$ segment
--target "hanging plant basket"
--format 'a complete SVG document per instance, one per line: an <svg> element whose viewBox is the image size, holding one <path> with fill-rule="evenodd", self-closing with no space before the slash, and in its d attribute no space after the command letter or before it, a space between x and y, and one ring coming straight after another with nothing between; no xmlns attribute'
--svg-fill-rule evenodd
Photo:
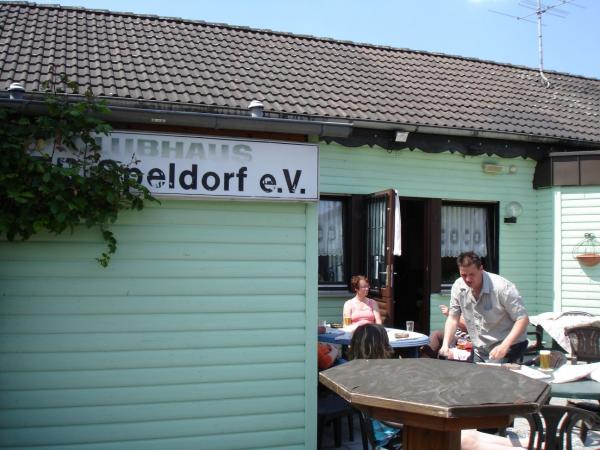
<svg viewBox="0 0 600 450"><path fill-rule="evenodd" d="M573 248L573 257L579 261L581 265L588 266L594 266L600 263L600 244L592 233L584 233L584 240L582 241Z"/></svg>
<svg viewBox="0 0 600 450"><path fill-rule="evenodd" d="M586 254L581 254L576 256L576 258L582 265L589 266L594 266L600 263L600 254L597 254L590 253Z"/></svg>

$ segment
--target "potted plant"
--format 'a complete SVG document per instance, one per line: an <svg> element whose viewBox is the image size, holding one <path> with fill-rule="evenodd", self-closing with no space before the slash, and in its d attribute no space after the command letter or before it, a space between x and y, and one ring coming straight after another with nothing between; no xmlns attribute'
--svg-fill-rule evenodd
<svg viewBox="0 0 600 450"><path fill-rule="evenodd" d="M594 266L600 263L600 246L593 233L584 233L584 240L575 246L573 250L573 255L583 266Z"/></svg>

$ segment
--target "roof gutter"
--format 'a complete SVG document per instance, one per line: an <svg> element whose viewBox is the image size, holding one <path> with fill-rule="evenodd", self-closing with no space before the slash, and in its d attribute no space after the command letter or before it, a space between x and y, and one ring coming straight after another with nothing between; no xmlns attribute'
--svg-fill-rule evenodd
<svg viewBox="0 0 600 450"><path fill-rule="evenodd" d="M358 121L353 122L355 127L376 129L402 131L417 133L452 136L472 137L479 138L507 140L532 143L555 144L561 143L564 144L588 146L592 146L596 147L598 144L594 142L574 140L572 139L544 137L519 133L498 132L490 131L430 126L413 125L384 122Z"/></svg>
<svg viewBox="0 0 600 450"><path fill-rule="evenodd" d="M331 121L308 118L285 118L268 116L256 117L246 116L246 111L223 108L223 112L189 111L160 108L153 107L152 103L147 103L142 107L134 107L135 101L116 99L106 99L111 113L98 116L106 121L126 123L196 127L212 129L222 129L308 135L320 137L345 138L350 136L354 128L361 128L375 130L402 131L426 134L502 140L530 143L551 144L565 144L571 146L598 147L596 142L538 136L520 133L513 133L421 125L415 125L365 120L347 120ZM17 109L25 114L40 114L46 111L44 102L37 99L15 100L0 96L0 107L7 107ZM114 104L118 102L125 105ZM171 105L177 107L182 105Z"/></svg>
<svg viewBox="0 0 600 450"><path fill-rule="evenodd" d="M222 129L296 134L344 138L349 136L352 131L352 123L327 121L290 119L266 117L256 117L215 113L165 110L159 109L146 109L109 105L111 113L98 115L102 120L114 122L195 127L214 129ZM0 107L15 109L24 114L42 114L47 110L43 101L35 100L14 100L6 98L0 98Z"/></svg>

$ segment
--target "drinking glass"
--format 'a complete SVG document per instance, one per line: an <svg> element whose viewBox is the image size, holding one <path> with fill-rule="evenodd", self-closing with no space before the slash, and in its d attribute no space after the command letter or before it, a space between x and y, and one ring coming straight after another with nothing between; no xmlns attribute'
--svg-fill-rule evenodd
<svg viewBox="0 0 600 450"><path fill-rule="evenodd" d="M318 333L321 334L326 332L326 321L324 320L319 320L318 323Z"/></svg>
<svg viewBox="0 0 600 450"><path fill-rule="evenodd" d="M548 350L541 350L539 351L540 359L540 369L543 370L547 370L551 369L551 352Z"/></svg>

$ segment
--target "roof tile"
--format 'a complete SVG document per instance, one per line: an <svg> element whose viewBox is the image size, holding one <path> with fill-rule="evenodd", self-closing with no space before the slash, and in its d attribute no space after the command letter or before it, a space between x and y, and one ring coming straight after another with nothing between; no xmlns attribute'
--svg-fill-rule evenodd
<svg viewBox="0 0 600 450"><path fill-rule="evenodd" d="M574 140L600 142L600 80L548 71L551 87L543 87L536 69L452 56L384 47L178 19L24 3L0 3L0 85L6 86L14 81L24 82L28 91L40 91L52 65L81 84L93 86L96 95L209 106L245 108L249 99L258 98L264 101L270 112L352 120L361 119L420 126L425 125L528 134Z"/></svg>

